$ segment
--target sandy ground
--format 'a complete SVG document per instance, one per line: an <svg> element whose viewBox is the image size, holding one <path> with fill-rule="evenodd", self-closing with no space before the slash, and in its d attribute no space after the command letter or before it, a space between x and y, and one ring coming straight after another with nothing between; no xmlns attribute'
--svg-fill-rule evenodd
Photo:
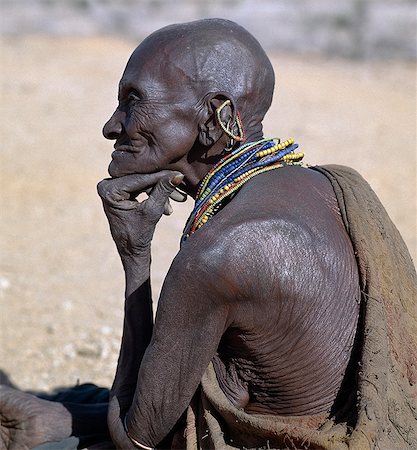
<svg viewBox="0 0 417 450"><path fill-rule="evenodd" d="M116 105L117 82L135 43L120 40L99 38L31 38L3 40L1 49L2 77L1 115L1 253L0 268L1 356L0 366L22 389L43 389L89 381L109 386L114 373L121 331L123 299L123 274L95 188L96 182L105 176L112 145L101 136L102 126ZM415 66L408 63L363 63L314 57L294 57L283 54L273 56L278 87L272 109L265 123L266 135L294 136L306 153L306 161L311 164L338 163L349 165L360 171L375 189L406 241L414 259L416 255L416 185ZM153 286L156 300L166 272L177 249L183 224L192 204L189 200L185 205L175 205L175 213L159 225L153 246Z"/></svg>

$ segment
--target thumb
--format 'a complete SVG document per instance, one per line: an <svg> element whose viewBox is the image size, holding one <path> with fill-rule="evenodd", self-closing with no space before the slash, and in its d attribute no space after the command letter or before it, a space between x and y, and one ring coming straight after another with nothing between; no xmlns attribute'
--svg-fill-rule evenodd
<svg viewBox="0 0 417 450"><path fill-rule="evenodd" d="M120 405L118 400L115 395L110 401L108 410L107 421L111 436L112 440L116 446L116 448L131 449L135 448L128 437L125 429L123 424L124 420L121 416L120 411Z"/></svg>
<svg viewBox="0 0 417 450"><path fill-rule="evenodd" d="M110 401L108 410L107 419L109 427L114 427L117 422L121 420L120 413L120 405L118 400L116 396L114 396Z"/></svg>
<svg viewBox="0 0 417 450"><path fill-rule="evenodd" d="M149 197L146 201L148 207L152 208L153 212L163 213L170 195L174 190L182 181L184 177L179 171L173 174L161 178L152 190L149 195Z"/></svg>

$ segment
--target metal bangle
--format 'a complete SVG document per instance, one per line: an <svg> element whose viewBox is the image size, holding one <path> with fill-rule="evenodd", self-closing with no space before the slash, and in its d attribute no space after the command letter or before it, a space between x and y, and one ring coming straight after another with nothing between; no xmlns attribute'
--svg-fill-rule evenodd
<svg viewBox="0 0 417 450"><path fill-rule="evenodd" d="M151 447L149 447L144 445L140 443L130 435L127 426L127 416L126 414L123 421L123 425L126 433L131 442L138 448L146 450L155 450Z"/></svg>

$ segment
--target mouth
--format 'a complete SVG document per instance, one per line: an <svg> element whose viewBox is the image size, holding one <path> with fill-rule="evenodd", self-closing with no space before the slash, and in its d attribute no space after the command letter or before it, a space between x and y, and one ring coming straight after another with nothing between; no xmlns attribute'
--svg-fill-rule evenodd
<svg viewBox="0 0 417 450"><path fill-rule="evenodd" d="M126 157L129 155L133 155L139 153L139 151L134 149L131 145L123 144L124 145L119 145L115 144L114 146L114 150L111 154L111 158L114 159L118 159Z"/></svg>
<svg viewBox="0 0 417 450"><path fill-rule="evenodd" d="M115 149L113 153L118 152L122 152L135 153L135 152L130 145L116 145L115 143L114 148Z"/></svg>

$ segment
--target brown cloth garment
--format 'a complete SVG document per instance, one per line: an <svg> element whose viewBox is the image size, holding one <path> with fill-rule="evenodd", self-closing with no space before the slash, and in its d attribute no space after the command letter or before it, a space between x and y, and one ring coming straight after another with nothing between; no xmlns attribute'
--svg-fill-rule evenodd
<svg viewBox="0 0 417 450"><path fill-rule="evenodd" d="M331 165L312 168L323 174L330 180L336 195L344 223L352 241L359 269L362 296L361 301L361 317L358 332L361 344L356 373L357 385L352 391L354 399L350 407L351 423L332 417L279 417L271 415L250 415L234 407L225 396L219 387L214 370L211 363L202 379L201 386L187 412L186 444L187 450L200 448L231 449L237 448L298 449L310 448L321 449L417 449L417 312L416 307L417 277L411 258L403 240L376 195L365 180L355 170L342 166Z"/></svg>

